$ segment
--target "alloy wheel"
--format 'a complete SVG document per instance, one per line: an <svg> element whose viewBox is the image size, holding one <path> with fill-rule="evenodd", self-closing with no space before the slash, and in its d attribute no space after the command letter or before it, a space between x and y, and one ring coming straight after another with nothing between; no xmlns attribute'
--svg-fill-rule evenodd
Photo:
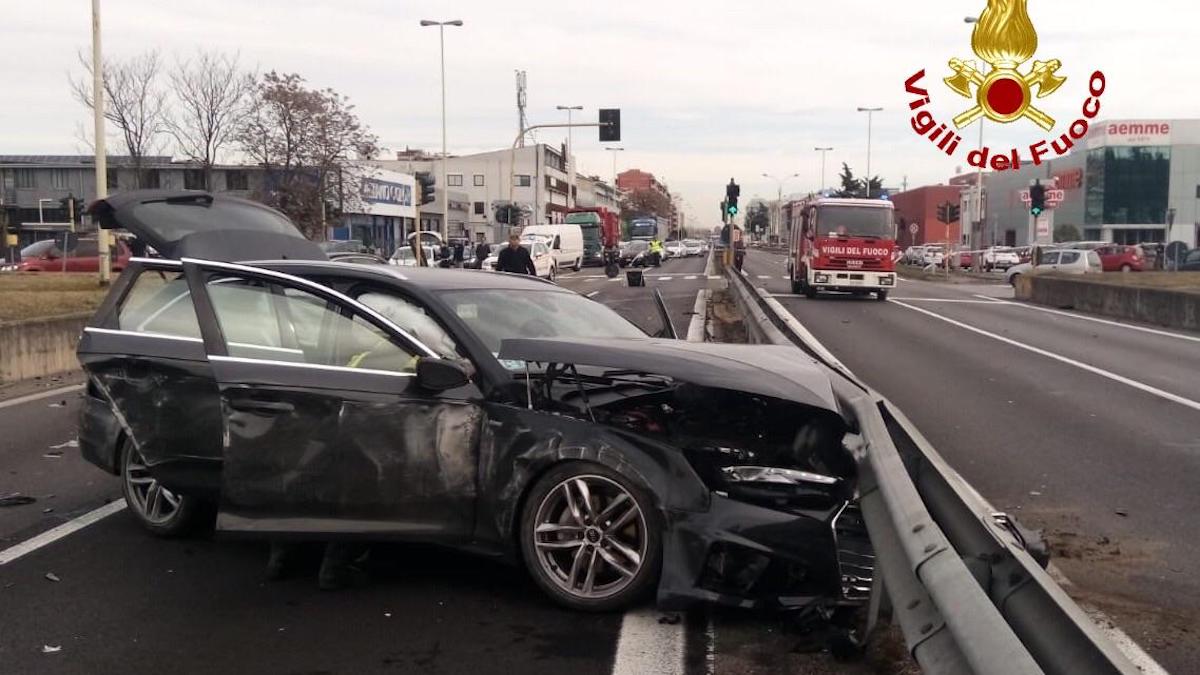
<svg viewBox="0 0 1200 675"><path fill-rule="evenodd" d="M582 474L565 479L548 492L539 505L535 517L533 542L539 564L549 579L562 590L578 598L597 599L613 596L628 587L638 575L646 558L647 536L645 516L634 497L615 481L596 474Z"/></svg>
<svg viewBox="0 0 1200 675"><path fill-rule="evenodd" d="M168 523L179 513L181 498L163 486L150 473L143 458L136 448L128 447L123 475L127 488L126 493L130 506L137 511L140 516L150 523L157 525Z"/></svg>

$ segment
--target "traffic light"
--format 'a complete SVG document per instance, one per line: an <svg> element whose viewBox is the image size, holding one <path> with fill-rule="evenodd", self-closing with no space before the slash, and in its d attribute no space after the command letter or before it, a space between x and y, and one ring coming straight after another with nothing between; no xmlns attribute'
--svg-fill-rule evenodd
<svg viewBox="0 0 1200 675"><path fill-rule="evenodd" d="M419 203L422 205L431 203L435 201L435 194L436 178L430 172L415 172L415 178L419 185L420 193L420 199Z"/></svg>
<svg viewBox="0 0 1200 675"><path fill-rule="evenodd" d="M620 109L599 109L599 142L617 142L621 140L620 116Z"/></svg>
<svg viewBox="0 0 1200 675"><path fill-rule="evenodd" d="M949 207L950 205L947 201L938 205L937 210L937 217L939 222L944 223L952 222L949 219Z"/></svg>
<svg viewBox="0 0 1200 675"><path fill-rule="evenodd" d="M732 177L726 188L726 212L731 216L735 216L738 212L738 198L740 194L740 187L735 182Z"/></svg>
<svg viewBox="0 0 1200 675"><path fill-rule="evenodd" d="M1045 187L1041 185L1040 181L1035 181L1034 185L1030 186L1029 192L1030 198L1030 213L1035 217L1040 215L1045 209Z"/></svg>
<svg viewBox="0 0 1200 675"><path fill-rule="evenodd" d="M960 205L954 204L950 204L948 216L948 222L955 222L959 220L961 213L961 209Z"/></svg>

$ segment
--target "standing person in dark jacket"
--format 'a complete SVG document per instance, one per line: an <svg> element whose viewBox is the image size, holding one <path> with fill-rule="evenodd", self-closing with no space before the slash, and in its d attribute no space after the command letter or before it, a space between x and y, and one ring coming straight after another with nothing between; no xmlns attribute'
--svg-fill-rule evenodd
<svg viewBox="0 0 1200 675"><path fill-rule="evenodd" d="M460 240L454 243L452 248L453 266L456 268L462 268L464 260L464 242Z"/></svg>
<svg viewBox="0 0 1200 675"><path fill-rule="evenodd" d="M482 237L476 246L475 251L475 269L483 269L484 261L489 257L491 252L490 247Z"/></svg>
<svg viewBox="0 0 1200 675"><path fill-rule="evenodd" d="M508 246L499 252L497 264L497 271L537 276L536 269L528 250L520 245L518 235L512 233L509 237Z"/></svg>

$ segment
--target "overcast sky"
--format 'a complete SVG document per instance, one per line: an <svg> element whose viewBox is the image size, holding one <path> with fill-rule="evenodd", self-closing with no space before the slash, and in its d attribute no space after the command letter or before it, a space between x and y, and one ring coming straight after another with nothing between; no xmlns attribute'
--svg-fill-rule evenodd
<svg viewBox="0 0 1200 675"><path fill-rule="evenodd" d="M466 0L442 3L399 0L104 0L104 53L118 58L157 48L172 60L201 48L239 52L247 67L301 73L313 86L331 87L351 97L361 117L389 148L440 148L437 28L419 28L419 19L463 19L465 27L446 29L449 149L454 154L508 147L517 130L513 70L528 72L528 114L531 124L566 121L555 105L584 105L583 117L593 121L597 107L622 108L623 140L617 168L637 167L654 173L682 194L689 211L706 220L716 216L724 182L737 176L745 197L774 195L777 186L760 174L791 175L783 192L815 190L821 181L818 145L835 147L828 155L827 184L832 184L842 161L865 172L868 122L855 106L882 106L875 116L871 168L890 186L944 182L965 158L946 158L911 131L904 80L924 66L935 118L945 122L969 105L940 83L950 57L974 59L963 17L981 12L986 0L862 0L769 2L744 0L556 1ZM1059 133L1076 117L1093 69L1106 72L1102 118L1174 118L1200 115L1193 46L1200 6L1181 0L1146 0L1136 3L1030 0L1030 12L1039 36L1038 59L1059 58L1068 83L1037 105L1059 120ZM75 52L90 48L90 3L86 0L7 1L0 24L0 58L5 105L0 106L0 154L81 152L75 129L90 117L68 94L68 74L79 71ZM591 128L574 133L580 170L608 176L613 164ZM1020 148L1048 135L1025 121L985 129L988 145ZM561 142L560 129L539 133L540 141ZM963 134L975 145L976 125Z"/></svg>

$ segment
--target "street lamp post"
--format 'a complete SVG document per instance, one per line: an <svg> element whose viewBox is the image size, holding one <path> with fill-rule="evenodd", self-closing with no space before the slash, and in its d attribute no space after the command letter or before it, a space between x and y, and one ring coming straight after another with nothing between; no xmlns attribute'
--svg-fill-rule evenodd
<svg viewBox="0 0 1200 675"><path fill-rule="evenodd" d="M866 175L865 179L866 187L866 197L871 199L871 145L872 117L874 112L882 111L882 107L858 107L857 112L866 112L868 115L868 131L867 154Z"/></svg>
<svg viewBox="0 0 1200 675"><path fill-rule="evenodd" d="M619 192L617 184L617 174L616 169L617 153L626 150L622 147L605 147L607 151L613 152L612 157L612 186L614 198L617 202L618 211L619 209Z"/></svg>
<svg viewBox="0 0 1200 675"><path fill-rule="evenodd" d="M576 178L575 169L572 155L573 137L571 123L572 125L572 112L578 110L583 110L583 106L561 106L556 106L556 110L566 111L568 118L568 133L566 153L567 155L566 159L568 178L568 186L567 207L575 206L572 202Z"/></svg>
<svg viewBox="0 0 1200 675"><path fill-rule="evenodd" d="M825 181L826 153L833 150L833 147L814 147L814 151L817 151L821 153L821 181L818 192L824 191L825 187Z"/></svg>
<svg viewBox="0 0 1200 675"><path fill-rule="evenodd" d="M762 177L777 181L777 198L772 219L772 230L775 235L781 234L780 222L782 214L782 185L789 179L798 177L800 173L794 173L790 175L779 178L763 172Z"/></svg>
<svg viewBox="0 0 1200 675"><path fill-rule="evenodd" d="M105 94L103 84L103 67L101 41L100 0L92 0L92 50L94 135L96 198L101 199L107 197L106 137L104 110L105 104ZM99 285L106 286L111 282L111 263L108 231L97 229L99 264Z"/></svg>
<svg viewBox="0 0 1200 675"><path fill-rule="evenodd" d="M439 31L441 86L442 146L442 182L443 198L442 202L443 213L441 231L443 243L448 239L448 197L447 166L448 159L446 133L446 105L445 82L444 37L444 26L463 26L463 20L439 21L421 20L420 25L424 27L431 26L439 26Z"/></svg>

